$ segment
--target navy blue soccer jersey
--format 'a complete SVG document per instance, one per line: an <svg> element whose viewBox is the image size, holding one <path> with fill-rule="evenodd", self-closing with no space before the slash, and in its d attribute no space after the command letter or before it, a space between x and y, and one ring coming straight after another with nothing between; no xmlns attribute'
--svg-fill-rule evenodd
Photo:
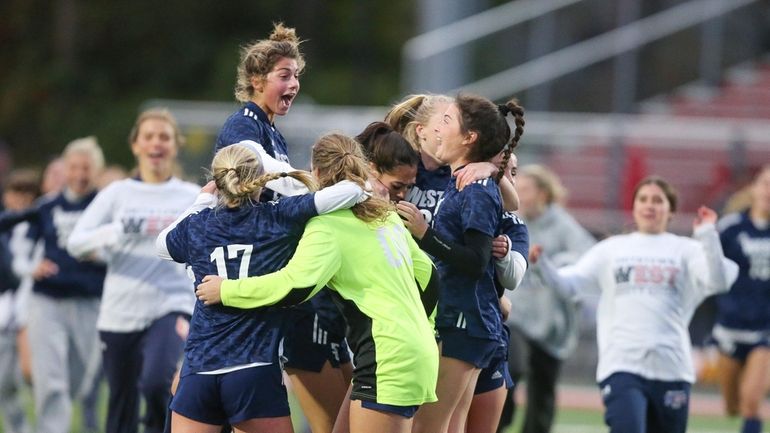
<svg viewBox="0 0 770 433"><path fill-rule="evenodd" d="M497 235L506 235L510 240L510 249L522 255L524 259L528 262L529 246L529 238L527 226L517 215L511 212L505 211L502 215ZM496 291L501 297L505 289L496 277L495 282Z"/></svg>
<svg viewBox="0 0 770 433"><path fill-rule="evenodd" d="M529 247L529 238L527 226L515 213L505 211L502 215L497 235L507 235L511 242L511 250L520 253L524 259L528 261Z"/></svg>
<svg viewBox="0 0 770 433"><path fill-rule="evenodd" d="M754 225L747 212L737 214L729 214L719 221L720 237L725 256L739 265L739 275L729 292L717 296L717 322L727 328L747 330L770 330L770 227L759 228Z"/></svg>
<svg viewBox="0 0 770 433"><path fill-rule="evenodd" d="M313 194L285 198L280 201L247 205L235 209L221 208L207 209L188 216L167 234L166 241L169 253L174 260L191 266L197 286L205 275L214 274L231 279L259 276L279 270L286 265L294 252L308 220L317 215ZM206 306L197 300L185 349L185 357L182 371L183 375L260 362L276 362L283 318L283 309L273 307L245 310L219 305Z"/></svg>
<svg viewBox="0 0 770 433"><path fill-rule="evenodd" d="M470 336L495 340L502 339L502 324L499 303L494 284L494 259L489 261L482 277L477 280L445 263L437 258L436 263L441 280L440 293L436 323L437 327L453 327L466 329ZM464 244L464 232L474 230L492 238L497 234L502 214L502 205L498 186L492 178L477 181L467 186L461 192L456 189L456 178L452 177L437 209L433 227L441 238L451 243Z"/></svg>
<svg viewBox="0 0 770 433"><path fill-rule="evenodd" d="M217 137L215 148L215 153L227 146L246 140L255 141L263 147L267 154L279 161L289 163L288 149L285 139L270 121L265 112L254 102L249 101L239 110L234 113L226 120ZM275 193L266 189L260 197L260 201L269 201L279 198Z"/></svg>
<svg viewBox="0 0 770 433"><path fill-rule="evenodd" d="M420 160L418 164L418 168L415 185L409 191L406 197L406 201L410 202L418 208L425 218L428 225L432 224L436 208L446 189L451 177L451 170L448 166L444 166L432 171L428 171Z"/></svg>
<svg viewBox="0 0 770 433"><path fill-rule="evenodd" d="M102 264L89 261L81 261L71 256L66 249L67 241L74 228L77 221L96 195L96 191L72 201L62 192L52 197L43 197L36 202L36 210L29 221L30 226L26 236L34 241L43 240L43 257L58 265L58 272L48 277L35 281L33 288L34 292L57 298L84 297L97 298L101 296L106 272L106 267Z"/></svg>

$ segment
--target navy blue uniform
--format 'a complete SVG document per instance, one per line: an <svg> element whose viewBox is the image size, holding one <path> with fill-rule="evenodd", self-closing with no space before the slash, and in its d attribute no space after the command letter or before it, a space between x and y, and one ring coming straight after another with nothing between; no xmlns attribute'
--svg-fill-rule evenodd
<svg viewBox="0 0 770 433"><path fill-rule="evenodd" d="M444 166L432 171L428 171L420 160L418 164L418 168L415 185L409 191L405 200L413 204L418 208L425 218L428 225L432 224L436 208L442 197L446 189L451 178L451 170L449 166Z"/></svg>
<svg viewBox="0 0 770 433"><path fill-rule="evenodd" d="M729 292L716 296L717 314L714 336L723 352L739 360L744 360L753 348L759 346L770 347L770 227L760 228L755 226L747 212L726 215L719 223L720 238L725 256L739 264L739 276Z"/></svg>
<svg viewBox="0 0 770 433"><path fill-rule="evenodd" d="M96 195L96 191L79 198L75 201L70 201L62 192L54 196L39 198L33 208L26 211L4 214L0 221L0 230L4 230L23 220L29 221L30 225L27 235L33 242L42 239L44 247L44 258L58 265L58 273L34 282L33 292L56 298L70 298L74 297L97 298L101 297L106 270L105 265L88 261L81 261L74 258L66 251L67 240L80 216ZM11 217L18 214L19 218Z"/></svg>
<svg viewBox="0 0 770 433"><path fill-rule="evenodd" d="M529 247L529 234L526 224L515 214L511 212L504 212L501 220L498 235L501 234L508 236L511 242L510 247L512 251L515 251L522 255L524 259L528 261Z"/></svg>
<svg viewBox="0 0 770 433"><path fill-rule="evenodd" d="M293 197L285 197L279 202L260 203L233 209L223 208L207 209L189 216L179 223L167 236L167 244L170 255L175 261L191 264L196 286L209 273L232 279L263 275L282 268L288 263L304 230L305 223L317 214L312 194ZM257 362L276 362L283 313L277 307L245 310L219 305L206 306L197 300L186 345L182 376Z"/></svg>
<svg viewBox="0 0 770 433"><path fill-rule="evenodd" d="M218 305L207 306L198 300L190 324L190 329L186 344L179 389L172 401L171 408L182 415L209 424L237 423L251 418L288 416L289 408L278 361L278 351L285 311L277 306L246 310ZM165 238L169 253L174 260L191 265L196 287L205 275L214 274L230 279L264 275L284 267L292 256L308 220L317 215L313 194L284 198L279 202L260 203L233 209L223 208L205 209L182 220ZM241 367L232 371L221 370Z"/></svg>
<svg viewBox="0 0 770 433"><path fill-rule="evenodd" d="M285 330L284 353L285 366L310 371L320 371L327 359L335 366L349 362L350 358L344 338L346 325L344 319L325 289L310 300L291 309L289 322L293 325ZM215 151L244 140L251 140L260 144L269 155L281 162L289 162L286 140L270 121L266 113L254 102L250 101L228 118L221 129L216 141ZM280 194L264 189L259 200L264 202L281 198Z"/></svg>
<svg viewBox="0 0 770 433"><path fill-rule="evenodd" d="M482 370L478 377L474 394L479 394L497 389L503 385L511 389L514 385L508 366L508 348L510 336L510 332L507 325L503 324L503 343L490 366ZM519 253L527 260L529 249L529 237L526 225L518 216L511 212L504 212L501 219L497 235L506 235L510 240L510 249ZM496 278L495 285L498 297L502 296L505 289Z"/></svg>
<svg viewBox="0 0 770 433"><path fill-rule="evenodd" d="M215 153L227 146L246 140L251 140L260 144L269 155L279 161L289 163L288 149L285 139L270 121L266 113L254 102L248 101L242 108L231 115L224 124L216 140ZM264 201L276 200L279 196L275 192L265 189L259 200Z"/></svg>
<svg viewBox="0 0 770 433"><path fill-rule="evenodd" d="M444 346L441 352L446 356L450 356L470 362L480 368L489 366L495 353L503 343L502 318L494 282L494 262L490 259L480 279L476 279L458 270L441 260L436 260L441 282L436 326ZM433 228L442 239L455 244L464 244L465 231L474 230L492 239L496 235L502 214L502 202L497 185L491 177L475 182L458 191L455 185L456 178L452 177L437 209ZM461 341L457 346L474 359L468 359L464 354L452 354L453 341Z"/></svg>

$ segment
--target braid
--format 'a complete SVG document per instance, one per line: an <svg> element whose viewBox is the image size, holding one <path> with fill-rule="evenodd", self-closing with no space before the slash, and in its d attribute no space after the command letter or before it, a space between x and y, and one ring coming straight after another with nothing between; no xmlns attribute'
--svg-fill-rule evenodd
<svg viewBox="0 0 770 433"><path fill-rule="evenodd" d="M504 118L510 112L514 118L514 125L513 136L510 142L505 147L503 151L504 153L500 169L497 175L497 181L499 182L504 175L513 150L518 146L520 138L523 134L525 121L524 120L524 110L522 106L520 106L517 99L512 99L504 105L498 105L498 109Z"/></svg>
<svg viewBox="0 0 770 433"><path fill-rule="evenodd" d="M523 134L525 122L524 117L524 109L519 103L517 99L512 99L506 103L506 105L510 111L514 118L515 127L513 132L513 136L510 147L511 151L517 147L520 139Z"/></svg>
<svg viewBox="0 0 770 433"><path fill-rule="evenodd" d="M499 183L504 176L507 168L508 163L510 160L512 153L512 146L509 144L504 148L503 153L503 158L498 172L495 180Z"/></svg>
<svg viewBox="0 0 770 433"><path fill-rule="evenodd" d="M317 190L317 186L311 174L305 171L298 170L290 172L269 173L265 174L255 179L248 185L243 188L250 190L249 193L253 193L260 189L264 188L266 184L271 181L286 177L291 177L301 182L311 191Z"/></svg>

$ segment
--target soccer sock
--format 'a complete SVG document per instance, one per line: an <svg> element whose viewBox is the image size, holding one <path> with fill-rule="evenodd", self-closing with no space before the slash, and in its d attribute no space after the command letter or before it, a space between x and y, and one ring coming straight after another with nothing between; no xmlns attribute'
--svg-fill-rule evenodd
<svg viewBox="0 0 770 433"><path fill-rule="evenodd" d="M762 421L757 418L745 418L743 424L742 428L741 433L761 433L762 427Z"/></svg>

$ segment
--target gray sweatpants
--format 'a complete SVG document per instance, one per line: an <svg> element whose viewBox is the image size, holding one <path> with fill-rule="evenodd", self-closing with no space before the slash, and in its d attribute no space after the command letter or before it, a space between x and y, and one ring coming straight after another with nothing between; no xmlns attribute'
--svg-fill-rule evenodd
<svg viewBox="0 0 770 433"><path fill-rule="evenodd" d="M20 394L22 383L21 371L19 365L16 339L17 335L16 330L0 331L0 417L3 421L3 428L6 433L27 433L31 432L23 407L23 402Z"/></svg>
<svg viewBox="0 0 770 433"><path fill-rule="evenodd" d="M32 361L33 391L37 424L36 433L69 433L72 413L72 398L81 398L91 388L100 360L96 324L99 308L99 300L94 298L71 298L59 299L34 293L29 300L29 336Z"/></svg>

